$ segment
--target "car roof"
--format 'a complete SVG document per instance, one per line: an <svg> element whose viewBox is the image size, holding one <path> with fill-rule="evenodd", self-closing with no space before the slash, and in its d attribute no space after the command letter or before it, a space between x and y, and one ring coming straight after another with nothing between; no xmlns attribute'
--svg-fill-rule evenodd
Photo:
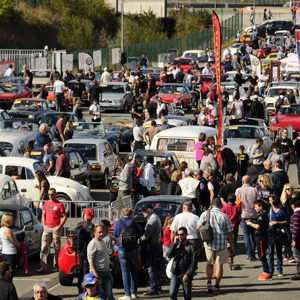
<svg viewBox="0 0 300 300"><path fill-rule="evenodd" d="M93 82L91 80L87 79L80 79L80 82L84 83L89 82ZM76 79L72 80L71 80L67 83L75 83L76 81Z"/></svg>
<svg viewBox="0 0 300 300"><path fill-rule="evenodd" d="M79 149L75 148L67 147L63 147L62 150L66 153L68 153L74 151L82 153L81 152ZM31 150L32 153L40 151L44 151L43 147L37 147L39 148L35 148ZM53 151L54 152L55 147L50 147L50 151Z"/></svg>
<svg viewBox="0 0 300 300"><path fill-rule="evenodd" d="M66 144L71 143L76 144L76 143L80 144L84 143L82 144L102 144L109 141L105 140L107 139L91 138L73 138L68 140L64 143Z"/></svg>
<svg viewBox="0 0 300 300"><path fill-rule="evenodd" d="M10 181L13 180L10 176L4 174L0 174L0 185L4 182Z"/></svg>
<svg viewBox="0 0 300 300"><path fill-rule="evenodd" d="M161 85L161 87L166 86L175 86L173 85L179 86L183 86L187 84L179 83L165 83Z"/></svg>
<svg viewBox="0 0 300 300"><path fill-rule="evenodd" d="M19 165L21 161L22 163L23 164L31 165L36 162L39 163L39 161L35 159L23 157L16 157L10 156L8 157L0 157L0 163L4 163L12 165L14 165L12 166Z"/></svg>
<svg viewBox="0 0 300 300"><path fill-rule="evenodd" d="M11 210L19 211L23 211L28 210L28 207L19 205L7 204L0 204L0 210L6 210L13 211Z"/></svg>
<svg viewBox="0 0 300 300"><path fill-rule="evenodd" d="M24 101L22 100L29 101L39 102L43 102L47 103L47 100L40 98L19 98L15 100L20 101Z"/></svg>
<svg viewBox="0 0 300 300"><path fill-rule="evenodd" d="M128 85L128 82L104 82L106 83L101 83L100 86L105 85Z"/></svg>
<svg viewBox="0 0 300 300"><path fill-rule="evenodd" d="M141 156L151 156L149 155L154 156L171 156L172 154L176 155L172 152L167 152L160 150L148 150L142 149L138 149L133 152L129 153L128 155L135 153L140 155Z"/></svg>
<svg viewBox="0 0 300 300"><path fill-rule="evenodd" d="M153 202L157 203L158 202L174 202L183 203L190 200L190 198L181 196L167 195L158 195L156 196L150 196L142 199L136 204L139 205L145 203Z"/></svg>

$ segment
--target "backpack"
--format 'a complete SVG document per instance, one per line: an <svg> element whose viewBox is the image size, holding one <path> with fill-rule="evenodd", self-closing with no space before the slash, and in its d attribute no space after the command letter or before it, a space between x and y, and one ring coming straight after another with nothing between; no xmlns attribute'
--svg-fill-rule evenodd
<svg viewBox="0 0 300 300"><path fill-rule="evenodd" d="M78 223L73 232L73 241L72 246L75 251L83 252L87 246L91 239L91 235L90 233L92 229L93 231L94 225L93 223L83 222L79 222L81 223Z"/></svg>
<svg viewBox="0 0 300 300"><path fill-rule="evenodd" d="M276 110L278 111L283 104L284 102L284 98L282 98L278 97L280 98L276 101Z"/></svg>
<svg viewBox="0 0 300 300"><path fill-rule="evenodd" d="M126 226L122 219L119 220L123 227L121 231L120 238L120 243L124 249L128 250L133 249L137 246L137 234L136 230L133 225L134 224L134 220L129 226Z"/></svg>
<svg viewBox="0 0 300 300"><path fill-rule="evenodd" d="M53 125L50 129L49 131L53 138L60 139L60 135L58 130L56 126L57 125Z"/></svg>
<svg viewBox="0 0 300 300"><path fill-rule="evenodd" d="M206 242L208 241L212 241L213 239L213 230L210 224L210 215L211 211L209 210L208 210L206 218L206 222L205 224L200 226L200 236L202 240L202 241Z"/></svg>

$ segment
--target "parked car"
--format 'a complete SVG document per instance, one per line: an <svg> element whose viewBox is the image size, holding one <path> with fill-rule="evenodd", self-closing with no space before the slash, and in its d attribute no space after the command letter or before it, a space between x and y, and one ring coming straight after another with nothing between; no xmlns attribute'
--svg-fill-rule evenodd
<svg viewBox="0 0 300 300"><path fill-rule="evenodd" d="M0 109L0 122L4 120L10 119L10 115L5 111L7 110Z"/></svg>
<svg viewBox="0 0 300 300"><path fill-rule="evenodd" d="M18 205L4 204L0 204L0 221L1 223L2 216L6 213L11 213L13 216L14 224L11 228L12 232L24 242L29 246L29 252L25 255L28 257L39 256L41 248L41 239L43 231L43 226L32 213L28 207ZM0 250L2 254L2 243L0 240Z"/></svg>
<svg viewBox="0 0 300 300"><path fill-rule="evenodd" d="M46 86L48 93L47 99L49 108L54 110L56 109L55 104L55 96L53 90L54 87L52 86ZM64 90L64 99L63 110L66 111L67 111L68 107L73 104L73 100L72 95L70 98L69 95L69 91L68 87L65 87ZM38 94L37 97L40 97L40 94Z"/></svg>
<svg viewBox="0 0 300 300"><path fill-rule="evenodd" d="M275 30L274 36L281 36L285 38L287 38L291 37L291 32L288 30L277 30L276 32Z"/></svg>
<svg viewBox="0 0 300 300"><path fill-rule="evenodd" d="M46 123L48 127L51 127L56 124L60 117L62 113L63 112L49 112L45 114L43 114L45 115L41 118L39 123L42 124L42 123ZM75 122L79 122L79 120L76 114L69 112L65 112L67 115L66 123L69 121Z"/></svg>
<svg viewBox="0 0 300 300"><path fill-rule="evenodd" d="M46 174L46 170L40 161L33 159L22 157L18 157L16 160L16 157L0 157L0 173L5 175L11 176L11 172L13 167L17 167L17 174L21 179L15 180L19 191L27 197L35 200L39 198L40 191L34 188L34 186L39 183L35 177L35 171L40 170ZM66 211L69 212L71 208L69 204L73 201L83 201L75 205L80 206L85 206L89 204L89 201L93 200L90 195L89 188L82 185L71 179L68 179L63 177L47 175L47 178L49 182L51 187L55 188L57 193L57 199L64 203L66 207Z"/></svg>
<svg viewBox="0 0 300 300"><path fill-rule="evenodd" d="M19 98L25 98L32 97L33 93L31 89L30 89L26 86L22 84L12 83L0 83L0 108L9 109L11 108L15 100Z"/></svg>
<svg viewBox="0 0 300 300"><path fill-rule="evenodd" d="M29 71L33 74L32 88L34 95L34 96L38 95L42 84L46 85L45 86L49 85L50 81L49 80L51 71L53 71L50 69L33 69Z"/></svg>
<svg viewBox="0 0 300 300"><path fill-rule="evenodd" d="M70 179L71 179L79 183L88 187L89 188L91 187L90 176L90 167L88 162L85 158L82 152L78 149L74 148L70 148L64 147L63 150L64 152L67 156L69 160L70 170L71 174ZM36 148L31 151L31 158L38 160L42 163L43 163L43 158L45 154L44 151L43 147L38 147L40 148ZM50 148L50 153L54 155L55 159L56 160L58 156L54 150L54 146Z"/></svg>
<svg viewBox="0 0 300 300"><path fill-rule="evenodd" d="M208 57L207 53L203 50L186 50L188 51L184 51L181 57L187 58L191 58L198 62L206 62L208 61Z"/></svg>
<svg viewBox="0 0 300 300"><path fill-rule="evenodd" d="M173 59L169 66L170 67L176 67L178 66L182 68L184 73L191 69L193 69L194 70L199 68L194 59L190 58L182 57L177 57Z"/></svg>
<svg viewBox="0 0 300 300"><path fill-rule="evenodd" d="M202 74L200 75L202 87L201 90L203 97L205 97L211 88L214 82L213 77L215 76L212 74Z"/></svg>
<svg viewBox="0 0 300 300"><path fill-rule="evenodd" d="M1 174L0 175L0 205L4 204L7 205L11 204L16 205L23 205L26 203L24 202L26 198L21 196L18 189L14 179L13 179L9 176Z"/></svg>
<svg viewBox="0 0 300 300"><path fill-rule="evenodd" d="M271 53L277 53L279 51L277 45L275 44L267 44L268 48L269 48L271 49ZM256 56L259 58L265 58L265 49L258 49L256 53ZM265 44L267 43L262 43L261 46Z"/></svg>
<svg viewBox="0 0 300 300"><path fill-rule="evenodd" d="M115 82L119 82L119 77L121 73L122 75L122 71L113 71L111 74L112 80L110 81Z"/></svg>
<svg viewBox="0 0 300 300"><path fill-rule="evenodd" d="M100 182L101 186L104 188L108 187L109 178L112 174L115 169L116 165L116 160L117 156L115 155L111 146L107 140L101 139L85 139L75 138L66 141L63 145L65 147L76 148L81 150L87 160L89 161L91 174L91 178L92 182L95 181Z"/></svg>
<svg viewBox="0 0 300 300"><path fill-rule="evenodd" d="M239 51L241 46L244 44L241 41L240 43L236 43L232 45L227 49L226 48L223 52L223 56L221 57L225 58L225 57L228 53L228 51L229 49L232 56L235 54L236 54L237 50ZM248 43L246 43L246 47L248 48L249 47Z"/></svg>
<svg viewBox="0 0 300 300"><path fill-rule="evenodd" d="M249 47L253 47L253 42L251 39L252 30L251 32L247 32L241 33L240 41L241 43L245 42ZM260 37L259 39L259 43L263 41L263 37Z"/></svg>

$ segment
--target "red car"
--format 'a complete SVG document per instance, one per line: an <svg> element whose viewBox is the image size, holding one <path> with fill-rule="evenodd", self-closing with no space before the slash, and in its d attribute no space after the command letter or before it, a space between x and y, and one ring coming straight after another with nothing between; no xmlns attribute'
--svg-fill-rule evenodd
<svg viewBox="0 0 300 300"><path fill-rule="evenodd" d="M50 108L55 110L55 97L53 91L53 86L47 86L48 94L47 99L49 102L49 106ZM69 95L68 88L65 88L64 95L64 106L66 111L69 106L73 107L73 99L72 95L70 98ZM40 94L38 94L37 97L40 97Z"/></svg>
<svg viewBox="0 0 300 300"><path fill-rule="evenodd" d="M6 109L10 109L12 106L15 100L19 98L26 98L33 97L33 91L29 88L26 86L22 84L12 83L1 83L0 86L0 108Z"/></svg>
<svg viewBox="0 0 300 300"><path fill-rule="evenodd" d="M213 81L213 76L215 75L209 74L211 75L202 74L200 75L202 86L202 92L205 96L208 93L212 86L214 82Z"/></svg>
<svg viewBox="0 0 300 300"><path fill-rule="evenodd" d="M270 131L273 132L279 132L280 129L285 128L288 126L292 125L295 132L300 132L300 104L292 104L288 105L282 105L278 113L278 114L273 117L270 122Z"/></svg>
<svg viewBox="0 0 300 300"><path fill-rule="evenodd" d="M160 97L164 102L169 103L174 103L175 107L178 108L182 108L180 109L187 108L189 111L191 107L192 98L191 93L189 89L186 84L176 83L167 83L165 84L164 84L159 88L158 93L156 96Z"/></svg>
<svg viewBox="0 0 300 300"><path fill-rule="evenodd" d="M192 58L179 57L175 57L171 63L170 63L169 67L175 67L175 68L179 65L183 70L184 74L187 70L191 69L196 70L200 68L198 66Z"/></svg>
<svg viewBox="0 0 300 300"><path fill-rule="evenodd" d="M223 59L221 62L221 69L225 69L225 66L228 61L227 59ZM211 65L210 63L210 67L211 71L212 71L216 69L216 66L215 65Z"/></svg>
<svg viewBox="0 0 300 300"><path fill-rule="evenodd" d="M265 58L265 49L258 49L256 53L256 56L259 58ZM271 53L276 53L278 52L278 48L277 45L273 44L268 44L268 46L271 50Z"/></svg>

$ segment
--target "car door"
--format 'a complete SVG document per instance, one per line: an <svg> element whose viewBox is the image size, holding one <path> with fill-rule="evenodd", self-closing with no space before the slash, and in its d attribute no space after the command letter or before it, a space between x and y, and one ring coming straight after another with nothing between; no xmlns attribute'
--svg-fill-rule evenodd
<svg viewBox="0 0 300 300"><path fill-rule="evenodd" d="M9 181L6 181L0 188L1 188L1 192L0 203L3 204L20 204L16 202L16 197L13 196L13 193L11 187L9 183Z"/></svg>
<svg viewBox="0 0 300 300"><path fill-rule="evenodd" d="M78 159L80 171L81 182L82 180L83 184L85 184L88 177L89 177L90 169L88 161L84 159L84 158L80 152L77 151L75 152Z"/></svg>
<svg viewBox="0 0 300 300"><path fill-rule="evenodd" d="M21 211L21 226L23 230L25 225L27 228L27 230L23 232L25 232L25 236L24 243L25 243L29 246L29 250L30 249L28 254L30 255L30 254L38 249L38 241L35 237L34 226L34 224L31 213L28 209Z"/></svg>
<svg viewBox="0 0 300 300"><path fill-rule="evenodd" d="M106 143L101 144L102 155L104 160L104 163L105 167L109 170L109 174L111 174L111 172L113 172L115 165L115 156L113 150L111 146L108 142L104 142Z"/></svg>
<svg viewBox="0 0 300 300"><path fill-rule="evenodd" d="M71 175L71 179L76 181L82 184L82 179L80 175L80 168L78 158L76 155L76 153L72 151L71 151L67 153L69 160L70 169Z"/></svg>

